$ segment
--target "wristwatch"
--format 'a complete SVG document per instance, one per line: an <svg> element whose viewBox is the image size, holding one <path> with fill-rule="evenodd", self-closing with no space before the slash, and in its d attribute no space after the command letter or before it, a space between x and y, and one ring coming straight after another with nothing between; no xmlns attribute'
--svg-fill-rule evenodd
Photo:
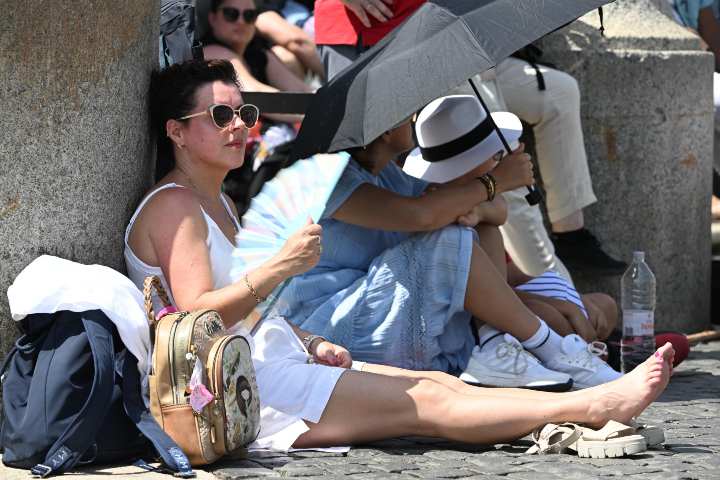
<svg viewBox="0 0 720 480"><path fill-rule="evenodd" d="M312 344L315 340L321 339L323 341L328 341L323 336L311 334L302 338L302 343L305 349L310 353L310 348Z"/></svg>

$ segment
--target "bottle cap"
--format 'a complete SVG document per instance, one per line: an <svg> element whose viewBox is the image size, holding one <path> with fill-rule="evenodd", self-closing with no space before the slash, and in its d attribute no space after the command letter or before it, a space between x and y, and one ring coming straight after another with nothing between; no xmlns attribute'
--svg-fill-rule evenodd
<svg viewBox="0 0 720 480"><path fill-rule="evenodd" d="M634 251L633 254L633 260L637 262L643 262L645 259L645 253L642 251Z"/></svg>

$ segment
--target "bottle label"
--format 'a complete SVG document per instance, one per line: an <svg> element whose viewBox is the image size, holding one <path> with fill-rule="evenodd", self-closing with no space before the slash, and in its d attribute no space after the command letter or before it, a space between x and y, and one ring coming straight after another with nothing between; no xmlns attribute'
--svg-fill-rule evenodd
<svg viewBox="0 0 720 480"><path fill-rule="evenodd" d="M654 336L654 312L649 310L623 310L623 336Z"/></svg>

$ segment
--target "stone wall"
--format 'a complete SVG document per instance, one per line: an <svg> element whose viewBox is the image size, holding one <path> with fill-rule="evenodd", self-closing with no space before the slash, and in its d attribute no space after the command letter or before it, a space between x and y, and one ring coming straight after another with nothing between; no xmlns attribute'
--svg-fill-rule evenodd
<svg viewBox="0 0 720 480"><path fill-rule="evenodd" d="M124 227L139 198L150 184L152 149L149 133L146 103L150 71L157 63L158 3L145 0L109 2L97 0L36 0L29 2L5 2L0 17L0 181L0 355L7 351L16 334L9 312L6 292L14 277L37 256L46 253L85 263L97 263L123 270L122 249Z"/></svg>
<svg viewBox="0 0 720 480"><path fill-rule="evenodd" d="M633 250L644 250L658 281L657 328L695 332L709 326L710 276L710 207L713 126L712 55L700 50L698 39L655 8L652 0L619 0L605 7L605 37L600 37L598 15L594 12L544 41L545 57L578 79L583 100L581 113L591 172L598 202L585 211L587 224L598 236L609 251L627 260L631 259ZM580 289L607 291L619 297L619 278L596 278L575 276Z"/></svg>

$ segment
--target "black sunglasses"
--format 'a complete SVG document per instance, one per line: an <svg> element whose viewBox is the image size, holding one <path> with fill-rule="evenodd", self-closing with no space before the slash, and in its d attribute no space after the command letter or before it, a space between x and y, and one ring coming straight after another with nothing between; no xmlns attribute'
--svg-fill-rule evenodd
<svg viewBox="0 0 720 480"><path fill-rule="evenodd" d="M250 9L240 10L234 7L222 7L221 10L223 17L227 22L234 23L239 19L241 14L243 19L245 23L252 24L255 22L259 14L258 9Z"/></svg>
<svg viewBox="0 0 720 480"><path fill-rule="evenodd" d="M252 128L257 122L259 115L259 108L252 104L244 104L234 110L230 105L222 104L212 104L205 111L180 117L178 120L183 120L203 115L209 114L213 122L217 128L222 129L228 126L233 120L237 114L247 128Z"/></svg>

